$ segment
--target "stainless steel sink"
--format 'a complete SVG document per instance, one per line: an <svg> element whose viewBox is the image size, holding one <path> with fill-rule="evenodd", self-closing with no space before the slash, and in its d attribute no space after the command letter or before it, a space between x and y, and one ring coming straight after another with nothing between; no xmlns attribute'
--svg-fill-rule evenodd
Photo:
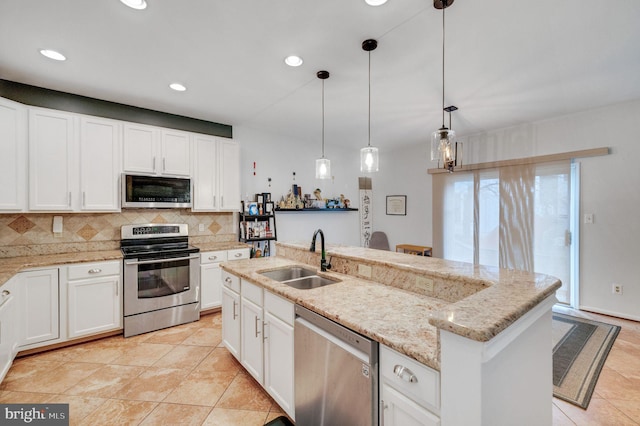
<svg viewBox="0 0 640 426"><path fill-rule="evenodd" d="M279 282L282 282L305 277L312 276L316 275L316 271L298 266L289 267L263 272L260 274L262 275Z"/></svg>
<svg viewBox="0 0 640 426"><path fill-rule="evenodd" d="M299 289L311 289L320 287L339 282L338 280L329 279L325 277L315 276L316 275L283 282L286 284L294 288Z"/></svg>
<svg viewBox="0 0 640 426"><path fill-rule="evenodd" d="M330 279L325 277L318 276L314 270L298 266L293 266L259 273L264 276L297 289L312 289L339 282L339 280Z"/></svg>

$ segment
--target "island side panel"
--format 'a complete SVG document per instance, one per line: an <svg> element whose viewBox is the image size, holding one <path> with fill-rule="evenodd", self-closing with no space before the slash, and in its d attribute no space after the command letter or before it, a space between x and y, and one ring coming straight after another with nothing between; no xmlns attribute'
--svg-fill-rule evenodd
<svg viewBox="0 0 640 426"><path fill-rule="evenodd" d="M542 426L552 424L552 318L551 310L556 296L551 296L538 306L488 342L478 342L440 329L441 347L441 421L443 426L472 425L508 426L516 424Z"/></svg>

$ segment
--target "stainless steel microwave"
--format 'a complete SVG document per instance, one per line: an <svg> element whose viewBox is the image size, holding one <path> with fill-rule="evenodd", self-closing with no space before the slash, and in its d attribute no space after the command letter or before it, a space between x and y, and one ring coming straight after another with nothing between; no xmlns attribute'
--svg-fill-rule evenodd
<svg viewBox="0 0 640 426"><path fill-rule="evenodd" d="M180 178L161 176L138 175L130 174L122 174L122 182L121 205L122 208L188 208L192 207L192 195L191 180L188 178Z"/></svg>

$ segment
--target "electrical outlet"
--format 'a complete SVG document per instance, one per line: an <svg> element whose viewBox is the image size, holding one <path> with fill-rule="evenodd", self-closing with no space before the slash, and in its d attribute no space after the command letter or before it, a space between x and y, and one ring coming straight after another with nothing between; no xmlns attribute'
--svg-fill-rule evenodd
<svg viewBox="0 0 640 426"><path fill-rule="evenodd" d="M200 223L198 226L198 230L201 232L204 231L204 224Z"/></svg>
<svg viewBox="0 0 640 426"><path fill-rule="evenodd" d="M372 274L372 270L371 266L366 265L362 264L359 264L358 267L358 274L362 276L367 278L371 278Z"/></svg>
<svg viewBox="0 0 640 426"><path fill-rule="evenodd" d="M584 223L587 224L593 224L594 222L594 215L592 214L584 214Z"/></svg>
<svg viewBox="0 0 640 426"><path fill-rule="evenodd" d="M623 294L623 287L621 284L617 284L616 283L612 284L612 294L621 295Z"/></svg>
<svg viewBox="0 0 640 426"><path fill-rule="evenodd" d="M417 286L423 289L428 292L432 293L433 291L434 286L433 279L421 276L417 276L416 279L416 286Z"/></svg>

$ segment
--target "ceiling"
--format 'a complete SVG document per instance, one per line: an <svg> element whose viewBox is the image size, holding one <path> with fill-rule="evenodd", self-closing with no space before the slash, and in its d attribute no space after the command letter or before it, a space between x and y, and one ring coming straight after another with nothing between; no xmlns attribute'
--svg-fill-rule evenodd
<svg viewBox="0 0 640 426"><path fill-rule="evenodd" d="M386 149L405 144L424 143L441 124L442 12L433 8L432 0L389 0L384 6L370 7L362 0L148 0L149 6L144 12L128 8L116 0L0 0L0 78L111 101L217 122L277 133L311 147L321 139L321 82L315 72L327 69L332 75L325 83L325 141L329 158L331 145L361 147L367 144L368 102L368 53L361 49L363 39L377 38L379 47L371 53L371 145ZM640 98L640 1L571 0L551 1L457 0L446 12L446 104L460 107L453 115L453 128L462 136ZM43 47L58 50L67 56L66 62L54 62L38 54ZM295 53L304 58L304 65L293 69L282 62L285 56ZM176 93L167 87L171 82L182 82L189 90Z"/></svg>

